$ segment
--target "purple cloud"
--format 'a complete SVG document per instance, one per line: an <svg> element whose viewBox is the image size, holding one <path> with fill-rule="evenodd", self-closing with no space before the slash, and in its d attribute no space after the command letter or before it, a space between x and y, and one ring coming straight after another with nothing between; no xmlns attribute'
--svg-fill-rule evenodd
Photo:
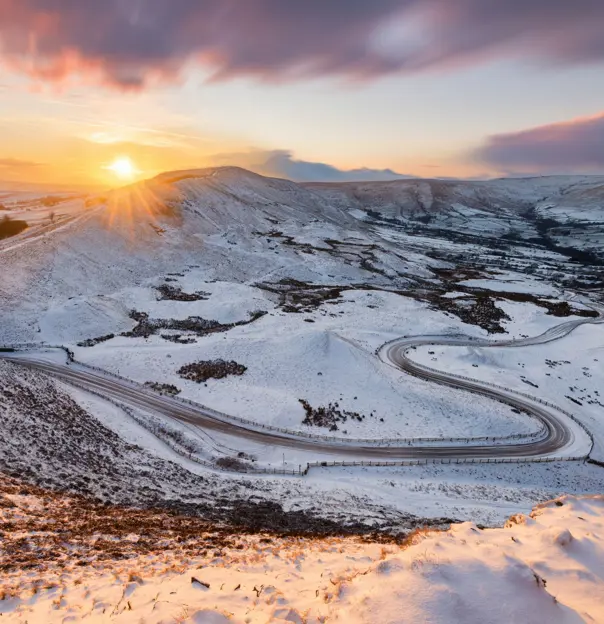
<svg viewBox="0 0 604 624"><path fill-rule="evenodd" d="M543 126L515 133L492 136L486 145L478 150L476 157L504 171L519 171L542 172L604 171L604 113L597 116Z"/></svg>
<svg viewBox="0 0 604 624"><path fill-rule="evenodd" d="M306 161L294 159L291 152L287 150L272 150L268 151L256 150L252 152L215 155L212 159L214 165L233 165L245 168L266 176L284 178L299 182L335 182L358 181L386 181L406 178L411 176L400 174L390 169L381 169L361 168L350 170L343 170L326 163Z"/></svg>
<svg viewBox="0 0 604 624"><path fill-rule="evenodd" d="M88 74L124 88L142 86L155 78L176 77L187 62L196 61L211 68L218 79L240 74L256 74L269 78L304 71L301 65L309 65L318 73L366 73L383 70L379 57L365 54L365 44L369 33L382 21L401 8L401 0L376 0L370 3L362 0L249 0L25 0L0 0L0 57L15 67L42 79L58 80L74 73Z"/></svg>
<svg viewBox="0 0 604 624"><path fill-rule="evenodd" d="M578 63L604 60L604 2L598 0L403 0L0 0L0 62L43 80L59 80L75 75L84 79L123 88L138 88L157 80L176 80L187 63L197 63L210 69L217 80L248 74L266 80L283 80L306 76L337 75L353 78L367 78L399 71L411 71L482 61L492 56L513 55L541 57L552 62Z"/></svg>

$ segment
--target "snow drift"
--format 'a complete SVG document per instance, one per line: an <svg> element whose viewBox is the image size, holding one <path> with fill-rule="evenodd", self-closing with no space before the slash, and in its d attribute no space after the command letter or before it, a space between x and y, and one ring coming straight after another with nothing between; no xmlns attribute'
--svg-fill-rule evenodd
<svg viewBox="0 0 604 624"><path fill-rule="evenodd" d="M454 524L448 532L416 530L402 542L373 543L350 538L311 539L230 533L209 528L197 534L184 518L164 517L165 532L159 545L148 538L163 520L160 513L147 517L137 511L136 522L108 511L110 520L95 529L81 520L75 528L60 522L75 501L4 488L0 509L7 549L0 599L0 613L4 622L46 623L72 621L177 622L192 624L294 623L345 622L349 624L424 622L449 624L474 622L539 624L604 623L604 497L562 498L537 506L529 516L513 515L503 528L484 530L472 523ZM39 552L50 545L68 556L52 564L27 557L21 563L14 550L16 542Z"/></svg>

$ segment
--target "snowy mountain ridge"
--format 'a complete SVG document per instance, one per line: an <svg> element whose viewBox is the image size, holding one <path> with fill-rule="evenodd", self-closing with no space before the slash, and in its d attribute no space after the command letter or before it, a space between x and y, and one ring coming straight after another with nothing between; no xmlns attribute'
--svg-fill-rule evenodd
<svg viewBox="0 0 604 624"><path fill-rule="evenodd" d="M0 309L11 312L9 323L0 330L0 339L7 341L32 341L39 330L31 312L81 296L105 297L126 286L134 286L162 274L181 271L183 267L200 266L209 278L238 282L287 279L326 284L372 283L398 289L441 279L433 270L459 262L464 247L473 246L489 254L494 248L536 257L561 252L571 258L582 253L591 264L604 256L604 220L601 199L604 195L604 178L547 178L477 182L416 180L370 183L299 184L283 179L268 178L234 167L168 172L149 180L98 196L29 197L4 201L7 215L27 221L30 227L21 235L0 241L0 260L9 270L0 285ZM435 258L435 249L447 250Z"/></svg>

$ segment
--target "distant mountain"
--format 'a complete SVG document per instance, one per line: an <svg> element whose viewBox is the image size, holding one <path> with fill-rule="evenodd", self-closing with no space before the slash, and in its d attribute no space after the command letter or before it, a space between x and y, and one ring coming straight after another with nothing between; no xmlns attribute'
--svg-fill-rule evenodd
<svg viewBox="0 0 604 624"><path fill-rule="evenodd" d="M365 212L374 220L401 224L419 222L434 230L444 229L462 234L491 238L504 236L543 244L552 248L586 250L604 259L604 176L555 176L546 177L481 181L446 180L400 180L387 182L341 183L336 184L314 183L304 184L305 188L320 194L331 207Z"/></svg>

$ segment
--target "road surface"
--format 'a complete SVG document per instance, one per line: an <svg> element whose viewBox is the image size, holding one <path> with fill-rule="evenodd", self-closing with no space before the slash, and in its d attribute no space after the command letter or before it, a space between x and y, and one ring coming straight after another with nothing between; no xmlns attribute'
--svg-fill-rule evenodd
<svg viewBox="0 0 604 624"><path fill-rule="evenodd" d="M603 321L602 310L598 309L600 318L569 321L553 327L539 336L519 340L493 341L460 336L439 336L405 337L386 344L378 351L381 359L404 371L424 379L486 396L529 413L543 423L546 433L541 438L510 443L435 445L411 446L407 443L397 445L381 446L343 441L316 439L261 428L248 423L240 423L207 407L160 395L137 384L75 364L67 365L62 363L46 360L38 354L25 351L1 356L14 362L43 372L55 378L147 412L158 413L178 421L200 427L209 432L220 432L265 445L313 452L318 461L335 457L374 460L493 458L534 458L552 455L572 444L576 435L587 436L573 421L556 409L499 387L494 387L478 380L461 379L456 376L426 368L412 361L408 355L412 348L421 345L445 345L491 347L513 347L542 344L565 336L584 323L598 323Z"/></svg>

